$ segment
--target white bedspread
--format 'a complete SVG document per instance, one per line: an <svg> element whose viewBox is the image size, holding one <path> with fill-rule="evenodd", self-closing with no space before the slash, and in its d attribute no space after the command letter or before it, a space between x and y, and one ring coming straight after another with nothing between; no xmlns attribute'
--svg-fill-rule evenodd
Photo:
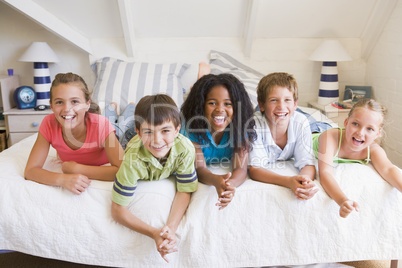
<svg viewBox="0 0 402 268"><path fill-rule="evenodd" d="M86 192L78 196L58 187L48 186L24 180L23 173L27 159L35 139L33 135L0 154L0 249L13 250L44 257L95 265L133 267L167 266L176 267L217 267L287 265L373 259L402 259L402 194L385 182L371 167L357 164L341 164L336 169L336 176L341 186L349 197L359 202L361 211L350 215L346 220L338 216L339 206L327 196L319 184L320 192L310 201L298 201L289 189L248 180L237 189L234 201L221 212L215 205L217 198L215 188L201 184L197 192L193 194L189 208L181 223L178 232L180 239L179 252L169 255L170 264L165 264L156 251L153 240L129 230L113 221L110 212L112 182L93 181ZM156 227L161 227L167 218L175 190L173 181L169 179L156 182L140 182L130 209L140 218ZM53 149L44 167L51 170L61 171ZM296 172L289 162L276 164L275 170L282 173L292 174ZM209 167L216 172L226 172L224 167Z"/></svg>

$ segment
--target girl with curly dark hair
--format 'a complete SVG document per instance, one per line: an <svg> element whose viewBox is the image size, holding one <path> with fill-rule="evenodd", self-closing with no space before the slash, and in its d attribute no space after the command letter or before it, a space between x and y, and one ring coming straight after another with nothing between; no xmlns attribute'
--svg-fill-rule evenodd
<svg viewBox="0 0 402 268"><path fill-rule="evenodd" d="M235 76L226 73L217 75L211 74L203 75L193 86L187 98L181 108L181 111L184 117L184 123L182 124L181 133L188 137L194 143L196 150L196 165L197 175L200 181L206 184L215 186L218 194L218 205L220 210L224 208L232 201L236 187L240 186L245 180L247 175L248 152L252 149L252 144L256 138L256 134L254 129L255 123L253 117L253 108L251 102L243 84ZM222 175L213 174L206 166L208 164L228 164L232 159L232 172ZM200 74L204 71L203 67L209 68L200 64Z"/></svg>

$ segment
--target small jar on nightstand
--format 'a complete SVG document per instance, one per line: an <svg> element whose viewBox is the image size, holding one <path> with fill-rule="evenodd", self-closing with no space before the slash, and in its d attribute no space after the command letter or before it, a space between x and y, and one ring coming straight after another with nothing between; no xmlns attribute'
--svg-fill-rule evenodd
<svg viewBox="0 0 402 268"><path fill-rule="evenodd" d="M8 137L8 147L27 137L37 132L42 121L46 115L53 113L51 109L40 111L36 111L33 109L21 109L13 108L3 113L5 117Z"/></svg>
<svg viewBox="0 0 402 268"><path fill-rule="evenodd" d="M318 104L318 102L316 101L311 101L309 102L308 103L308 107L314 108L320 110L322 113L341 127L345 126L344 125L344 121L347 117L351 109L340 109L333 106L331 104L325 105Z"/></svg>

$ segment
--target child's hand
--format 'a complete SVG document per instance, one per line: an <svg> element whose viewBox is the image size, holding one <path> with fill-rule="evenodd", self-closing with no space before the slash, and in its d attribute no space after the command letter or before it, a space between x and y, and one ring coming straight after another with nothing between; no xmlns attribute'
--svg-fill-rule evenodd
<svg viewBox="0 0 402 268"><path fill-rule="evenodd" d="M218 198L218 202L219 201L216 205L217 206L219 206L219 210L224 209L232 200L235 194L236 189L237 188L233 186L228 182L229 178L225 181L226 185L226 190L223 192L222 193L220 198Z"/></svg>
<svg viewBox="0 0 402 268"><path fill-rule="evenodd" d="M168 226L165 226L154 235L154 239L157 247L157 249L163 259L167 262L169 262L169 261L166 257L166 255L170 253L176 252L179 250L175 247L177 243L177 238L175 234Z"/></svg>
<svg viewBox="0 0 402 268"><path fill-rule="evenodd" d="M88 188L91 182L88 177L85 176L81 174L64 174L61 184L62 187L70 191L75 194L79 195L83 192L84 192L86 188Z"/></svg>
<svg viewBox="0 0 402 268"><path fill-rule="evenodd" d="M62 169L63 173L69 174L80 173L76 171L75 170L75 169L79 164L74 161L67 161L62 163Z"/></svg>
<svg viewBox="0 0 402 268"><path fill-rule="evenodd" d="M222 194L226 189L227 188L226 181L231 177L231 173L229 171L229 173L222 175L214 175L218 179L215 179L214 185L216 189L217 193L219 197L223 195Z"/></svg>
<svg viewBox="0 0 402 268"><path fill-rule="evenodd" d="M216 175L218 179L216 181L215 185L218 196L218 201L220 202L215 205L220 206L219 210L220 209L222 209L228 205L232 199L234 195L235 189L228 181L232 175L230 171L229 173L228 173L224 175Z"/></svg>
<svg viewBox="0 0 402 268"><path fill-rule="evenodd" d="M316 186L315 184L308 176L304 175L299 175L291 177L292 181L291 188L293 192L299 200L307 200L311 198L318 192L318 188L314 187Z"/></svg>
<svg viewBox="0 0 402 268"><path fill-rule="evenodd" d="M357 213L360 209L358 203L352 200L347 200L343 202L340 207L339 213L341 217L345 218L354 210L356 210Z"/></svg>

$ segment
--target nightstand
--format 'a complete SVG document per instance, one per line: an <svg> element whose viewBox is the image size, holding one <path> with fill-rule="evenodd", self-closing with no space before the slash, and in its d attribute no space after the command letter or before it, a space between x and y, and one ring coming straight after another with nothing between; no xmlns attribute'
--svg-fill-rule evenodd
<svg viewBox="0 0 402 268"><path fill-rule="evenodd" d="M36 111L33 109L22 109L12 108L16 106L13 99L13 94L15 89L20 86L19 78L18 75L12 76L8 76L0 75L0 82L1 98L0 107L3 107L4 121L0 120L0 130L6 130L6 134L8 147L25 138L37 132L42 121L45 116L52 113L52 110Z"/></svg>
<svg viewBox="0 0 402 268"><path fill-rule="evenodd" d="M37 132L42 121L46 115L53 113L50 109L42 111L36 111L33 109L20 109L14 108L4 112L4 115L6 120L6 124L8 140L8 147L27 137Z"/></svg>
<svg viewBox="0 0 402 268"><path fill-rule="evenodd" d="M344 121L347 117L350 111L350 109L339 109L335 107L334 108L331 104L325 105L318 104L318 102L316 101L311 101L309 102L308 103L308 107L314 108L320 110L322 113L341 127L345 126L344 125Z"/></svg>
<svg viewBox="0 0 402 268"><path fill-rule="evenodd" d="M19 75L12 76L0 75L0 111L2 115L0 119L0 152L6 148L7 132L6 133L7 127L5 118L3 115L4 111L11 109L14 105L13 96L13 91L20 85L19 80Z"/></svg>

